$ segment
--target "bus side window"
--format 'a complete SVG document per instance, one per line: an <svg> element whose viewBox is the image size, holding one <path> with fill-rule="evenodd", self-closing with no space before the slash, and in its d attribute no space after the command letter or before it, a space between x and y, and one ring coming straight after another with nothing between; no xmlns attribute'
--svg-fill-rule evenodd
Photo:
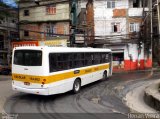
<svg viewBox="0 0 160 119"><path fill-rule="evenodd" d="M101 59L101 57L100 53L94 53L94 64L99 64Z"/></svg>
<svg viewBox="0 0 160 119"><path fill-rule="evenodd" d="M88 66L92 65L92 61L93 59L92 60L93 56L92 55L94 54L89 53L85 53L85 65Z"/></svg>
<svg viewBox="0 0 160 119"><path fill-rule="evenodd" d="M84 65L84 53L79 53L77 58L76 61L78 66L76 67L83 67Z"/></svg>
<svg viewBox="0 0 160 119"><path fill-rule="evenodd" d="M63 68L64 70L69 69L70 69L69 60L69 55L70 54L66 53L64 54L63 55Z"/></svg>
<svg viewBox="0 0 160 119"><path fill-rule="evenodd" d="M73 53L69 53L69 67L72 68L73 68L73 64L74 54Z"/></svg>
<svg viewBox="0 0 160 119"><path fill-rule="evenodd" d="M109 61L109 54L107 52L105 55L105 62L108 63Z"/></svg>
<svg viewBox="0 0 160 119"><path fill-rule="evenodd" d="M57 70L57 61L56 54L51 53L50 55L49 53L49 64L50 72L58 71Z"/></svg>
<svg viewBox="0 0 160 119"><path fill-rule="evenodd" d="M106 61L105 60L106 54L105 53L101 53L101 63L105 63Z"/></svg>
<svg viewBox="0 0 160 119"><path fill-rule="evenodd" d="M112 55L113 54L109 53L109 63L112 59Z"/></svg>
<svg viewBox="0 0 160 119"><path fill-rule="evenodd" d="M76 68L77 67L76 63L77 55L76 53L73 53L73 68Z"/></svg>

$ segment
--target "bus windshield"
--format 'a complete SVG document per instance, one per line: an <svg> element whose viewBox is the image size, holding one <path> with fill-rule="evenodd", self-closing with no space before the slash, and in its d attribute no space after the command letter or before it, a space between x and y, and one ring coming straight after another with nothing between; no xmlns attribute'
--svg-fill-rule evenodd
<svg viewBox="0 0 160 119"><path fill-rule="evenodd" d="M13 60L14 64L18 65L27 66L42 66L42 51L34 50L16 50L14 54L14 62Z"/></svg>

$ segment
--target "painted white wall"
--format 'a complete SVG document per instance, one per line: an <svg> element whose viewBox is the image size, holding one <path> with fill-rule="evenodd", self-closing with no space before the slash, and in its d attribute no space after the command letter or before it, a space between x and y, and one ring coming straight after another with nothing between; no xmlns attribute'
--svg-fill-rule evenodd
<svg viewBox="0 0 160 119"><path fill-rule="evenodd" d="M113 18L113 10L115 9L107 8L107 1L105 0L95 0L94 3L94 15L95 31L95 35L97 36L114 35L119 35L128 34L127 26L127 22L126 18ZM144 59L144 49L143 47L141 53L138 57L138 48L137 44L127 44L129 45L113 46L107 46L107 48L109 48L113 50L117 49L123 49L124 51L124 59L126 60L130 60L130 54L132 57L133 61ZM126 0L117 0L115 5L116 7L116 9L127 9L129 10L129 15L132 16L142 16L142 8L129 8L132 7L133 3L132 2L134 1ZM111 23L114 23L112 22L120 23L120 32L116 33L112 33L111 31L112 31Z"/></svg>
<svg viewBox="0 0 160 119"><path fill-rule="evenodd" d="M52 20L52 21L55 20L66 20L70 19L70 16L69 3L64 3L66 4L56 4L56 14L52 15L48 15L46 12L46 6L44 6L32 8L29 9L30 13L30 15L29 16L25 16L23 15L24 13L24 9L21 9L20 12L20 20L24 20L25 22L25 20L30 21L45 21L49 20L47 21Z"/></svg>
<svg viewBox="0 0 160 119"><path fill-rule="evenodd" d="M116 35L127 34L126 27L126 18L113 18L113 9L111 8L107 8L107 1L105 0L100 1L96 0L94 3L94 15L95 31L95 35L103 35L101 36L108 35ZM126 8L128 8L128 0L123 0L119 1L116 1L116 5L115 3L117 9ZM120 23L120 32L116 33L112 33L112 30L111 23L114 23L112 22Z"/></svg>
<svg viewBox="0 0 160 119"><path fill-rule="evenodd" d="M134 16L142 16L143 14L143 8L129 8L128 11L128 15L133 17Z"/></svg>
<svg viewBox="0 0 160 119"><path fill-rule="evenodd" d="M86 8L86 5L88 1L86 0L82 0L80 4L81 4L81 8Z"/></svg>
<svg viewBox="0 0 160 119"><path fill-rule="evenodd" d="M144 60L144 44L141 50L141 53L138 58L138 45L136 44L128 44L128 45L114 46L107 46L105 47L109 48L113 50L120 51L124 50L124 60L130 60L130 57L129 57L131 54L133 61L140 60Z"/></svg>
<svg viewBox="0 0 160 119"><path fill-rule="evenodd" d="M129 55L132 55L133 61L137 60L141 60L144 59L144 44L141 50L141 52L139 56L138 55L138 45L136 44L130 44L129 44L127 49L126 47L126 54L125 59L128 60L130 59L128 55L127 56L127 52ZM129 52L128 53L128 51L129 51Z"/></svg>

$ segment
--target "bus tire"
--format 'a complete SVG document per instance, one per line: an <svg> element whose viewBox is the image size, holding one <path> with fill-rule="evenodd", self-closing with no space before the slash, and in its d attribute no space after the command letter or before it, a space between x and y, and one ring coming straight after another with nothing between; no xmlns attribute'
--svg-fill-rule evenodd
<svg viewBox="0 0 160 119"><path fill-rule="evenodd" d="M103 76L103 80L107 80L108 76L107 75L107 71L104 71Z"/></svg>
<svg viewBox="0 0 160 119"><path fill-rule="evenodd" d="M73 93L75 94L79 92L81 88L81 80L80 79L76 79L73 84Z"/></svg>

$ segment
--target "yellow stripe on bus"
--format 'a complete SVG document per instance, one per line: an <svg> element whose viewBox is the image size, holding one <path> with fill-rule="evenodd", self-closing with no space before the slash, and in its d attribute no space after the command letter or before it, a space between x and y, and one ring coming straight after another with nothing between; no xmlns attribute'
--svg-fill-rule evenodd
<svg viewBox="0 0 160 119"><path fill-rule="evenodd" d="M42 84L40 83L44 82L44 78L46 80L45 83L46 84L47 84L63 80L70 78L79 77L86 74L92 73L97 71L104 70L109 68L109 64L104 64L106 65L98 66L94 66L91 68L81 69L76 71L80 71L78 73L74 73L74 71L72 71L64 73L57 74L49 76L34 76L30 75L18 74L13 73L12 76L12 80L26 82L35 83Z"/></svg>

